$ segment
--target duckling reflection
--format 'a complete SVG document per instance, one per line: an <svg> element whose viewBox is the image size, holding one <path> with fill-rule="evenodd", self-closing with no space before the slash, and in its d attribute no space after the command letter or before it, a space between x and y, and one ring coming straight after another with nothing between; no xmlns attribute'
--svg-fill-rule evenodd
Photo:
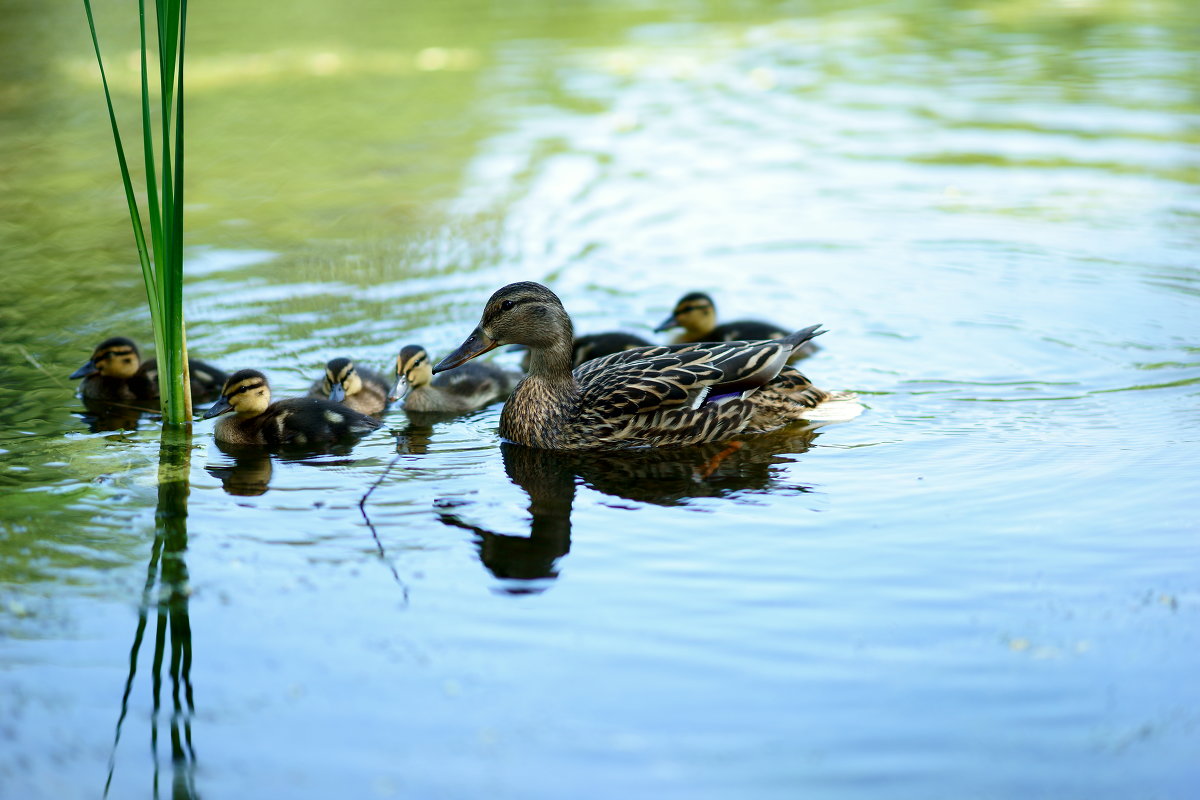
<svg viewBox="0 0 1200 800"><path fill-rule="evenodd" d="M208 473L221 481L226 493L235 496L260 496L267 492L273 472L273 463L270 455L259 447L235 445L215 440L216 447L232 461L223 465L211 465L204 467Z"/></svg>
<svg viewBox="0 0 1200 800"><path fill-rule="evenodd" d="M559 560L569 552L571 541L571 511L578 483L604 494L639 502L668 506L682 505L692 498L725 497L744 492L781 491L808 492L809 486L782 484L777 475L779 465L808 450L818 433L813 426L797 426L741 440L680 448L611 452L569 452L532 448L509 442L501 442L501 452L507 477L529 495L531 520L529 537L500 533L467 523L450 507L438 511L442 523L475 532L482 562L495 577L510 581L505 590L514 593L525 593L545 588L534 582L557 578Z"/></svg>
<svg viewBox="0 0 1200 800"><path fill-rule="evenodd" d="M123 403L112 402L85 397L81 399L86 412L80 415L82 420L86 423L90 432L94 433L114 431L135 431L143 415L157 413L158 409Z"/></svg>
<svg viewBox="0 0 1200 800"><path fill-rule="evenodd" d="M412 412L408 412L409 424L395 434L396 440L396 451L398 455L424 455L428 453L434 430L435 423L454 418L459 415Z"/></svg>

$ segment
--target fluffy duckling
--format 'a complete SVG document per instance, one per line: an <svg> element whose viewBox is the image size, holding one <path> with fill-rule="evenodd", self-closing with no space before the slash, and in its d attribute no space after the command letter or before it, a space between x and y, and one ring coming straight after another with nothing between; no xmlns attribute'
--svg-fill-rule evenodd
<svg viewBox="0 0 1200 800"><path fill-rule="evenodd" d="M312 384L307 396L328 399L364 414L375 415L382 414L387 408L389 386L383 377L368 369L356 366L349 358L340 357L331 360L326 364L324 377Z"/></svg>
<svg viewBox="0 0 1200 800"><path fill-rule="evenodd" d="M531 369L505 405L499 424L502 438L535 448L571 450L691 445L724 440L741 433L763 432L810 416L817 406L830 400L852 400L851 396L825 393L785 364L794 350L821 332L816 325L777 340L744 341L637 348L590 361L572 370L572 324L558 297L544 286L523 281L499 289L487 303L478 326L462 345L433 368L435 373L455 367L501 344L524 344L531 350Z"/></svg>
<svg viewBox="0 0 1200 800"><path fill-rule="evenodd" d="M654 331L662 332L676 328L684 329L671 340L675 343L764 340L769 339L780 339L788 335L789 331L770 323L751 320L740 320L718 325L714 301L708 294L701 292L690 292L681 298L669 316ZM789 360L793 361L813 353L819 348L810 341L798 349Z"/></svg>
<svg viewBox="0 0 1200 800"><path fill-rule="evenodd" d="M325 399L309 397L287 399L271 402L269 385L263 373L248 368L235 373L226 381L219 400L203 415L204 420L231 412L236 414L218 421L213 432L218 441L233 445L299 446L303 447L322 446L357 437L383 426L379 420Z"/></svg>
<svg viewBox="0 0 1200 800"><path fill-rule="evenodd" d="M84 398L114 402L157 401L160 396L156 360L141 361L138 346L126 337L112 337L100 343L86 363L70 375L70 379L82 379L81 393ZM193 402L204 402L217 396L227 377L223 371L197 359L189 359L190 384Z"/></svg>
<svg viewBox="0 0 1200 800"><path fill-rule="evenodd" d="M488 363L470 363L435 377L426 349L418 345L407 345L400 351L396 365L397 378L388 398L394 402L403 398L406 411L418 412L463 413L481 408L497 400L507 398L523 375Z"/></svg>

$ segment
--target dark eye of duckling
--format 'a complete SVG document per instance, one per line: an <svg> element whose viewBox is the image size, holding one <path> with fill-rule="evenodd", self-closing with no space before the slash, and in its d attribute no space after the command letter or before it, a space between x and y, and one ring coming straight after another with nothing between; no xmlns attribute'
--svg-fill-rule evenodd
<svg viewBox="0 0 1200 800"><path fill-rule="evenodd" d="M515 305L515 301L511 300L505 300L501 303L500 310L505 311L512 309Z"/></svg>

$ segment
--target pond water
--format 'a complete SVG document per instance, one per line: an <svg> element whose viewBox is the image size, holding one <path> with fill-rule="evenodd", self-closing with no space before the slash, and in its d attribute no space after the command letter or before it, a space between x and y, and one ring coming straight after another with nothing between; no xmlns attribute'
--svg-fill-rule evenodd
<svg viewBox="0 0 1200 800"><path fill-rule="evenodd" d="M1098 0L871 3L447 2L403 9L388 3L293 1L288 12L223 0L194 5L189 22L187 313L192 352L229 369L262 368L280 395L301 394L333 355L382 368L410 341L445 354L471 330L490 291L511 280L540 280L558 291L582 332L619 328L647 335L685 290L710 290L723 313L830 329L801 368L821 387L858 391L868 409L856 421L750 439L712 470L712 450L570 460L499 443L499 407L432 423L390 411L386 429L344 452L302 457L222 452L203 421L188 440L143 417L132 430L91 431L68 375L110 334L152 339L81 8L15 0L0 34L0 244L7 297L0 310L0 797L150 797L1185 798L1200 785L1200 282L1200 9L1185 0ZM130 9L111 0L95 4L121 103L132 112Z"/></svg>

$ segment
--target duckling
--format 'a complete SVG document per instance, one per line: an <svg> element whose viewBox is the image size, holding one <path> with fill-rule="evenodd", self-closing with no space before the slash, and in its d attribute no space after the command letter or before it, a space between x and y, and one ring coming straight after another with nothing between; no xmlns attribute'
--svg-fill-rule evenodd
<svg viewBox="0 0 1200 800"><path fill-rule="evenodd" d="M652 343L636 335L618 331L583 335L574 339L573 352L573 366L578 366L586 361L638 347L651 346ZM528 372L530 358L529 351L525 350L521 363L522 370Z"/></svg>
<svg viewBox="0 0 1200 800"><path fill-rule="evenodd" d="M784 369L791 352L822 332L815 325L776 340L689 344L639 348L592 360L572 370L572 324L557 295L539 283L521 282L502 287L488 300L478 326L461 346L432 369L436 373L456 367L501 344L525 344L531 351L531 371L517 386L500 416L500 435L507 440L537 448L571 450L693 445L724 440L740 433L763 432L809 416L816 407L831 400L853 400L852 396L823 392L792 368Z"/></svg>
<svg viewBox="0 0 1200 800"><path fill-rule="evenodd" d="M100 343L86 363L70 375L70 379L82 379L81 392L83 398L113 402L153 401L155 406L160 395L156 359L141 362L137 345L130 339L123 337L112 337ZM190 383L193 402L205 402L216 397L227 376L223 371L202 361L189 358Z"/></svg>
<svg viewBox="0 0 1200 800"><path fill-rule="evenodd" d="M662 332L675 328L684 329L671 340L680 343L780 339L788 335L789 331L769 323L751 320L742 320L718 325L714 301L708 294L701 292L690 292L681 298L669 316L654 331ZM815 343L810 342L797 349L789 360L793 361L811 354L818 349Z"/></svg>
<svg viewBox="0 0 1200 800"><path fill-rule="evenodd" d="M220 442L233 445L300 446L322 446L357 437L383 426L379 420L328 400L313 397L293 398L271 402L268 381L262 372L244 368L230 376L224 385L220 399L202 416L207 419L234 411L235 416L219 420L214 429L215 438Z"/></svg>
<svg viewBox="0 0 1200 800"><path fill-rule="evenodd" d="M508 396L523 376L490 363L468 364L434 378L428 355L425 349L418 345L407 345L400 351L396 365L397 378L391 390L389 399L395 401L404 398L404 407L407 411L422 412L463 413L477 409Z"/></svg>
<svg viewBox="0 0 1200 800"><path fill-rule="evenodd" d="M382 414L387 408L389 386L383 377L368 369L358 367L348 358L341 357L330 360L326 365L324 377L312 384L307 396L328 399L364 414L375 415Z"/></svg>

